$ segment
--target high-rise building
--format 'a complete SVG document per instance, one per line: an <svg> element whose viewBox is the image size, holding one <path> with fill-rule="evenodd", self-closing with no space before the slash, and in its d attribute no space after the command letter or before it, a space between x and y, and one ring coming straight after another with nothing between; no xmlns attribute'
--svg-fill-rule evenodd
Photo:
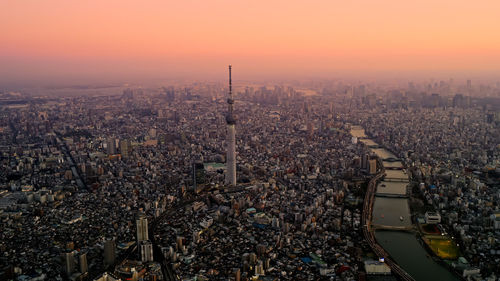
<svg viewBox="0 0 500 281"><path fill-rule="evenodd" d="M435 108L439 106L441 101L441 98L439 94L435 93L434 92L431 96L430 103L431 101L431 107Z"/></svg>
<svg viewBox="0 0 500 281"><path fill-rule="evenodd" d="M199 162L194 162L193 165L192 170L192 174L193 188L194 192L198 192L197 188L202 185L205 184L205 172L203 163L201 161Z"/></svg>
<svg viewBox="0 0 500 281"><path fill-rule="evenodd" d="M241 272L240 268L233 268L233 272L234 280L236 281L240 281L241 279Z"/></svg>
<svg viewBox="0 0 500 281"><path fill-rule="evenodd" d="M84 273L88 272L88 266L86 253L81 253L79 257L79 263L80 273L84 274Z"/></svg>
<svg viewBox="0 0 500 281"><path fill-rule="evenodd" d="M183 240L184 238L180 236L177 236L176 239L176 243L177 249L181 249L183 246Z"/></svg>
<svg viewBox="0 0 500 281"><path fill-rule="evenodd" d="M362 155L361 160L361 169L366 169L364 170L368 169L369 165L368 164L369 155L365 153L365 154Z"/></svg>
<svg viewBox="0 0 500 281"><path fill-rule="evenodd" d="M226 116L227 130L227 142L226 177L226 181L225 179L227 185L236 186L236 159L235 136L235 127L236 121L233 115L233 107L234 101L232 93L231 69L231 65L229 65L229 96L227 100L228 106L228 111Z"/></svg>
<svg viewBox="0 0 500 281"><path fill-rule="evenodd" d="M133 90L129 88L128 88L124 90L123 89L122 99L133 99Z"/></svg>
<svg viewBox="0 0 500 281"><path fill-rule="evenodd" d="M117 153L116 145L116 141L114 137L110 137L107 141L107 149L108 155L113 155Z"/></svg>
<svg viewBox="0 0 500 281"><path fill-rule="evenodd" d="M113 265L115 262L115 240L112 238L108 239L107 239L104 244L104 263L106 267Z"/></svg>
<svg viewBox="0 0 500 281"><path fill-rule="evenodd" d="M141 261L144 262L152 262L153 260L153 246L151 242L152 241L146 240L139 242L139 246Z"/></svg>
<svg viewBox="0 0 500 281"><path fill-rule="evenodd" d="M266 275L265 274L263 263L261 260L258 260L257 265L255 265L255 275L260 276Z"/></svg>
<svg viewBox="0 0 500 281"><path fill-rule="evenodd" d="M63 253L64 265L64 271L69 277L74 272L75 262L73 253L69 252L65 253Z"/></svg>
<svg viewBox="0 0 500 281"><path fill-rule="evenodd" d="M137 233L137 241L139 242L149 240L148 231L148 222L146 217L144 214L140 214L137 219L136 221Z"/></svg>
<svg viewBox="0 0 500 281"><path fill-rule="evenodd" d="M369 163L369 172L371 175L376 174L377 170L377 159L375 157L371 157L373 158L370 158Z"/></svg>
<svg viewBox="0 0 500 281"><path fill-rule="evenodd" d="M120 140L120 152L123 158L128 158L130 156L131 150L131 144L129 140Z"/></svg>
<svg viewBox="0 0 500 281"><path fill-rule="evenodd" d="M462 94L456 94L453 98L452 103L453 101L453 107L464 107L465 105L465 100Z"/></svg>

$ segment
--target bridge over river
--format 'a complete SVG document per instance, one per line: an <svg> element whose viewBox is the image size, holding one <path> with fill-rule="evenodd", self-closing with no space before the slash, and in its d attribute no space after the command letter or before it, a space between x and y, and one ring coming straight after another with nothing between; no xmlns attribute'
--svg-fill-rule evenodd
<svg viewBox="0 0 500 281"><path fill-rule="evenodd" d="M402 280L411 281L409 280L424 281L431 280L456 281L461 279L431 258L418 240L415 234L415 228L411 221L411 215L408 200L408 176L402 169L403 165L401 161L397 160L393 153L383 148L373 141L367 141L368 137L360 126L353 126L351 132L353 136L359 138L361 142L368 144L379 159L378 163L379 169L368 185L363 207L362 221L364 237L376 255L383 258L394 274Z"/></svg>

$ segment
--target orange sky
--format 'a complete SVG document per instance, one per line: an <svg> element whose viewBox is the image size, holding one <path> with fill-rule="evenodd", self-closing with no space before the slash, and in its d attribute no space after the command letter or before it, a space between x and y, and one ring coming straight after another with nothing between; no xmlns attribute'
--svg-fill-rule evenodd
<svg viewBox="0 0 500 281"><path fill-rule="evenodd" d="M413 72L450 74L457 73L499 73L500 67L500 0L435 0L431 1L377 0L274 1L246 0L149 0L145 1L131 0L42 0L0 0L0 75L5 79L26 79L35 78L59 79L85 77L172 77L215 78L225 73L227 64L232 63L241 76L248 78L317 76L340 75L344 73Z"/></svg>

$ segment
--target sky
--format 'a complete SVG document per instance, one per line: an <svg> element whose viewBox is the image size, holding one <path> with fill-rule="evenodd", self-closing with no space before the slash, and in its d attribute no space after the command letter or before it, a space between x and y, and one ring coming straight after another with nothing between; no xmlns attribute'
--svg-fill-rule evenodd
<svg viewBox="0 0 500 281"><path fill-rule="evenodd" d="M306 1L256 0L146 0L68 0L0 0L0 84L5 82L114 81L165 78L226 79L227 65L232 63L234 75L242 79L291 78L324 78L348 76L406 75L437 76L453 77L458 76L498 75L500 71L500 0L429 0L413 1L391 0L310 0Z"/></svg>

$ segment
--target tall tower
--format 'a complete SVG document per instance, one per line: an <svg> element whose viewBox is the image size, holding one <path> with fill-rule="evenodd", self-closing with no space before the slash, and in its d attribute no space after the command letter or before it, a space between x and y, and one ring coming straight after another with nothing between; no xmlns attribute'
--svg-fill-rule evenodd
<svg viewBox="0 0 500 281"><path fill-rule="evenodd" d="M233 106L234 102L232 92L231 69L231 65L229 65L229 96L227 100L228 106L228 111L226 116L227 130L227 142L226 177L226 185L236 186L236 162L235 139L235 125L236 121L233 115Z"/></svg>

